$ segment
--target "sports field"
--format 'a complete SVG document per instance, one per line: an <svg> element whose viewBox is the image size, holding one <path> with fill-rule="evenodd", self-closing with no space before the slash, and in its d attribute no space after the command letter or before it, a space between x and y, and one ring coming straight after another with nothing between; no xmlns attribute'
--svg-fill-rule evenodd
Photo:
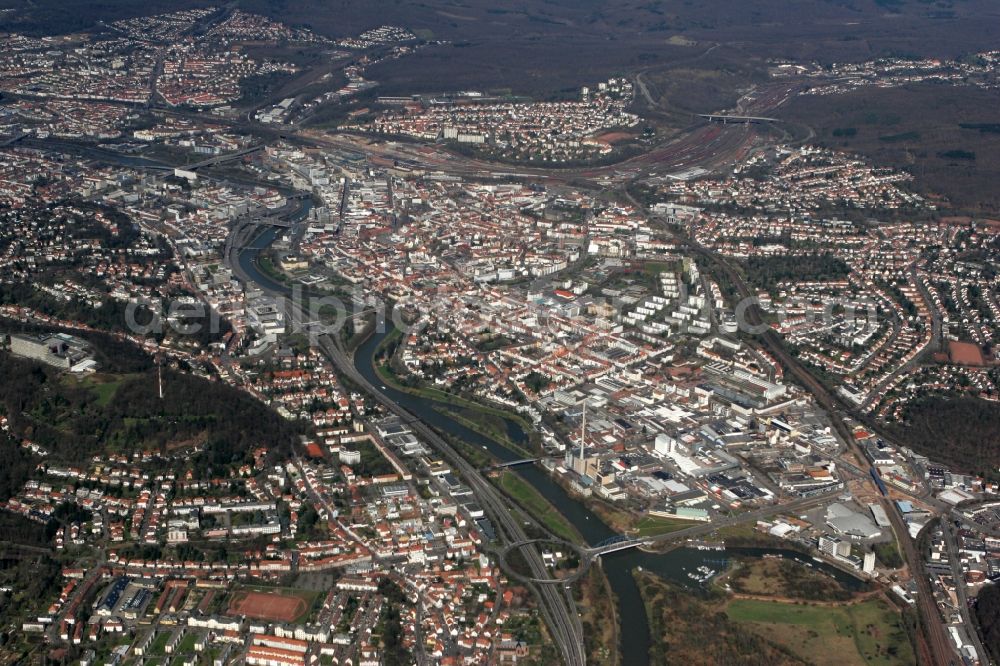
<svg viewBox="0 0 1000 666"><path fill-rule="evenodd" d="M245 589L237 591L231 596L227 612L228 615L290 623L296 622L310 611L311 602L311 593L281 592L265 592Z"/></svg>

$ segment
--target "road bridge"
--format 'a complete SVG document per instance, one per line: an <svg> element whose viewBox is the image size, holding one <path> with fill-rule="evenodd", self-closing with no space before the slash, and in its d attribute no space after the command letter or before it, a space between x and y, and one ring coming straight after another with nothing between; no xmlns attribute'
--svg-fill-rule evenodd
<svg viewBox="0 0 1000 666"><path fill-rule="evenodd" d="M829 391L805 368L788 351L779 335L764 323L762 312L758 306L746 309L747 323L751 326L761 326L762 332L753 345L765 348L785 369L785 378L797 380L815 399L817 404L831 414L834 428L856 458L859 470L870 467L845 419L840 416L840 407L850 414L852 409L839 395ZM896 505L881 495L878 502L886 509L905 562L911 567L918 590L917 601L922 622L926 629L925 636L934 663L948 664L954 662L954 653L938 612L929 578L922 573L922 558ZM749 302L753 295L743 276L722 256L688 237L685 244L693 253L705 259L707 264L728 278L739 296ZM926 500L924 491L911 496Z"/></svg>
<svg viewBox="0 0 1000 666"><path fill-rule="evenodd" d="M785 503L771 505L754 510L694 525L660 535L641 537L619 534L592 546L584 547L557 539L546 539L546 543L565 543L566 547L577 552L580 557L580 565L574 574L560 578L544 577L537 574L529 577L514 571L513 576L524 581L542 585L567 584L580 578L595 561L604 555L637 547L670 544L676 542L683 542L712 533L721 528L756 521L781 513L795 513L809 507L829 501L843 490L839 486L812 496L799 498ZM522 547L540 541L532 539L513 542L501 552L501 561L506 563L506 556L513 549Z"/></svg>
<svg viewBox="0 0 1000 666"><path fill-rule="evenodd" d="M596 559L602 555L650 544L651 540L644 538L634 538L623 536L617 536L606 540L593 547L585 549L586 554L592 559Z"/></svg>
<svg viewBox="0 0 1000 666"><path fill-rule="evenodd" d="M521 459L498 463L488 467L487 470L495 470L529 464L536 462L540 459L536 458L524 458Z"/></svg>
<svg viewBox="0 0 1000 666"><path fill-rule="evenodd" d="M19 132L19 133L1 140L0 141L0 147L8 147L29 136L31 134L27 132Z"/></svg>
<svg viewBox="0 0 1000 666"><path fill-rule="evenodd" d="M616 535L592 547L581 546L561 539L524 539L512 542L499 553L500 562L512 576L523 581L543 585L567 585L581 578L589 569L594 562L603 555L649 544L650 539L629 537L622 535ZM555 577L540 574L536 571L530 575L510 569L508 558L511 553L538 543L543 543L551 545L558 545L564 549L575 552L579 559L579 565L575 571L565 576Z"/></svg>
<svg viewBox="0 0 1000 666"><path fill-rule="evenodd" d="M259 216L250 216L238 220L240 223L257 226L273 226L285 228L290 228L294 226L294 222L274 215L261 215Z"/></svg>
<svg viewBox="0 0 1000 666"><path fill-rule="evenodd" d="M265 145L259 144L235 152L217 156L200 161L189 165L178 167L180 169L188 171L194 171L201 168L217 165L240 158L246 155L254 153L264 149Z"/></svg>
<svg viewBox="0 0 1000 666"><path fill-rule="evenodd" d="M527 583L531 583L545 587L559 585L567 586L582 577L589 569L594 559L588 555L588 550L571 542L555 538L546 539L524 538L510 543L498 553L498 558L502 568L512 577ZM524 555L538 557L538 552L533 546L541 543L559 547L565 550L575 552L579 559L579 565L575 571L564 576L556 578L552 577L544 567L540 570L533 568L530 575L513 569L510 565L508 559L512 552L519 551Z"/></svg>
<svg viewBox="0 0 1000 666"><path fill-rule="evenodd" d="M486 479L440 435L421 420L380 391L359 372L337 336L321 335L316 342L319 348L333 363L337 369L390 412L408 422L415 434L440 452L460 473L493 523L502 542L520 542L527 539L523 526L512 514L508 503ZM553 585L528 585L537 593L540 608L566 666L585 666L587 659L583 649L584 643L583 632L572 591L564 588L560 593ZM547 573L538 551L530 548L525 551L525 558L534 576L542 579ZM288 302L292 321L301 320L302 316L293 303Z"/></svg>
<svg viewBox="0 0 1000 666"><path fill-rule="evenodd" d="M718 114L697 114L702 118L709 120L711 122L720 122L724 124L748 124L771 123L776 123L781 122L780 119L765 117Z"/></svg>

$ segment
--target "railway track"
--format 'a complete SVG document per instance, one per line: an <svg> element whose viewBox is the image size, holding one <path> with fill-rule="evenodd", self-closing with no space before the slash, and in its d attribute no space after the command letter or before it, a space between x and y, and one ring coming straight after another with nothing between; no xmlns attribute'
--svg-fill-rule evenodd
<svg viewBox="0 0 1000 666"><path fill-rule="evenodd" d="M511 513L508 505L495 488L442 437L422 421L414 417L409 426L426 441L440 451L459 472L474 491L476 498L487 512L494 523L510 542L528 540L523 527ZM549 628L567 666L584 666L586 659L582 629L571 589L564 586L532 585ZM413 416L366 380L355 367L349 354L330 336L321 336L319 340L319 347L331 360L338 369L395 415L408 418ZM547 571L537 550L526 548L523 552L535 577L547 577Z"/></svg>
<svg viewBox="0 0 1000 666"><path fill-rule="evenodd" d="M937 608L930 582L922 565L922 558L895 503L880 494L880 501L888 516L918 589L917 605L923 620L924 633L931 656L931 663L937 665L951 665L960 663L947 636ZM853 436L840 414L849 412L849 408L829 392L823 384L806 369L787 351L780 336L764 323L759 307L754 304L745 310L747 322L751 327L767 326L758 337L760 343L815 399L817 403L831 414L833 425L847 445L848 449L858 461L858 466L867 473L872 469L868 460L857 447ZM696 253L723 272L737 291L741 299L749 299L753 296L742 277L730 264L710 250L690 239L687 244Z"/></svg>

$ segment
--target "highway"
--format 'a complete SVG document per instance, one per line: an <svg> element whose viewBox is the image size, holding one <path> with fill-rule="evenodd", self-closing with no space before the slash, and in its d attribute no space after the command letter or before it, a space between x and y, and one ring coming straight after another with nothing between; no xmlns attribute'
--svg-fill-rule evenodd
<svg viewBox="0 0 1000 666"><path fill-rule="evenodd" d="M511 541L523 540L527 538L522 525L511 513L509 504L495 487L485 479L475 467L469 463L439 434L382 393L357 370L350 355L344 350L338 338L323 334L318 339L318 346L342 373L348 377L392 413L409 421L410 428L425 441L442 453L460 474L497 528ZM556 643L567 665L586 664L583 648L583 635L571 589L556 590L550 586L536 586L535 591ZM524 553L534 576L541 577L548 573L537 549L525 549Z"/></svg>
<svg viewBox="0 0 1000 666"><path fill-rule="evenodd" d="M511 516L508 503L494 487L435 431L393 401L363 377L354 366L353 359L342 347L339 340L326 335L317 337L318 346L341 373L355 383L392 413L404 419L422 439L441 452L464 478L503 538L509 543L526 540L526 535L520 523ZM734 136L739 137L735 148L743 149L753 142L754 134L750 125L707 125L677 141L636 159L640 163L653 162L676 169L706 160L706 144L713 146L707 151L712 158L725 159L735 147L730 143ZM565 664L585 664L582 632L571 591L564 586L533 585L545 618ZM838 404L809 373L787 356L777 336L769 328L761 337L763 342L781 362L786 362L793 375L816 396L817 403L835 413ZM760 512L697 526L655 539L664 542L701 535L728 525L796 509L828 498L810 498L781 506L769 507ZM313 136L308 137L319 145L365 152L371 152L373 145L357 137ZM495 170L497 166L434 151L436 156L448 161L445 169L467 175L484 167ZM382 144L392 159L426 157L428 150L410 145ZM731 274L731 279L745 297L751 294L736 272L707 249L695 244L693 250L709 259L711 264L721 263ZM533 576L540 579L549 577L536 549L524 549ZM947 663L953 654L934 637L931 642L936 655L944 657L939 663ZM833 420L844 440L850 443L854 440L842 420L835 415ZM574 172L577 176L592 177L608 173L607 167ZM308 321L300 311L288 313L292 322ZM752 323L761 321L759 312L752 308L749 313ZM904 526L898 529L901 543L910 539ZM860 455L857 462L867 469L867 461ZM890 514L895 512L894 504L887 507ZM915 555L908 553L908 561L913 562ZM714 142L724 138L726 143L720 145ZM531 170L551 174L553 170Z"/></svg>
<svg viewBox="0 0 1000 666"><path fill-rule="evenodd" d="M502 534L510 541L526 540L527 536L521 523L513 517L509 505L502 495L438 433L383 394L357 371L352 358L343 348L338 338L324 334L316 338L317 347L328 357L338 370L392 413L403 419L425 442L439 450L460 474L473 491L477 500L497 528L498 536ZM558 589L547 585L532 585L544 617L563 658L563 662L569 666L584 666L586 659L582 629L571 588L562 586ZM227 243L229 262L240 279L248 284L253 279L243 272L236 257L241 241L245 242L247 238L243 233L238 233L229 237L237 242ZM272 291L271 295L283 298L292 325L302 327L308 319L301 310L301 305L285 298L283 293ZM549 575L537 549L525 549L524 554L534 576L541 579Z"/></svg>
<svg viewBox="0 0 1000 666"><path fill-rule="evenodd" d="M328 335L318 337L318 347L334 364L337 369L392 413L407 420L411 429L426 442L444 455L471 488L477 500L498 529L511 541L525 540L527 536L520 522L512 514L508 503L495 488L440 435L382 393L355 369L353 360L336 339ZM563 587L558 590L551 586L534 586L543 613L566 665L581 665L586 663L582 630L571 589ZM524 549L523 551L534 576L539 578L548 575L537 549ZM293 316L301 317L300 313Z"/></svg>
<svg viewBox="0 0 1000 666"><path fill-rule="evenodd" d="M386 141L375 142L362 137L329 134L292 128L263 128L259 123L218 121L243 127L269 138L279 138L316 147L355 151L389 160L408 160L429 170L438 170L469 177L504 177L514 171L530 178L595 181L648 176L653 173L669 173L694 166L715 166L730 164L757 143L757 130L748 123L726 125L703 123L690 127L677 139L664 142L639 156L613 165L565 170L509 166L460 156L441 148ZM316 337L316 344L340 372L388 410L408 423L415 433L444 456L474 492L476 498L497 529L501 542L512 543L528 539L522 523L512 515L509 502L437 432L400 406L364 378L337 337L324 334ZM582 629L571 590L567 586L531 585L564 663L574 666L586 664ZM919 601L935 663L953 663L955 655L939 621L927 577L919 574L921 559L894 504L881 498L920 590ZM859 468L866 471L871 467L857 449L840 412L848 410L814 376L787 353L779 336L767 326L757 339L831 415L835 427L856 457ZM813 497L693 527L649 540L665 542L702 535L723 527L821 502L828 497ZM741 276L726 260L692 240L687 241L691 251L726 274L743 299L752 295ZM788 92L777 88L757 97L753 108L744 112L759 112L783 102ZM533 576L537 578L547 577L547 571L536 548L523 549ZM246 238L240 230L227 243L226 256L233 256ZM285 299L292 323L308 322L296 305ZM760 311L753 306L746 312L751 325L763 323ZM242 275L238 261L229 262L242 280L249 282L249 276ZM25 142L52 147L52 143L29 139ZM206 160L205 167L214 161L236 157L232 155ZM149 168L172 168L152 163Z"/></svg>
<svg viewBox="0 0 1000 666"><path fill-rule="evenodd" d="M497 489L441 436L422 421L396 403L368 381L357 369L350 354L344 349L338 337L323 334L315 336L315 344L330 360L337 370L389 411L404 420L415 433L443 455L473 491L477 501L495 526L498 536L509 542L528 540L523 525L513 515L509 504ZM571 588L564 586L531 585L555 643L566 666L585 666L586 660L582 628ZM270 295L283 298L291 326L302 327L308 321L299 304L273 290ZM522 550L535 578L548 577L547 570L537 549L530 548ZM247 284L253 279L243 272L238 261L234 259L231 264L238 277ZM260 285L267 292L265 285Z"/></svg>

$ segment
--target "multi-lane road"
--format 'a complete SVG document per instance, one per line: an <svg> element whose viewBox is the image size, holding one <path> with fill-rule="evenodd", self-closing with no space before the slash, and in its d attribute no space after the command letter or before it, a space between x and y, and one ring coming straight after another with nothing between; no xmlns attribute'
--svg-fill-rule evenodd
<svg viewBox="0 0 1000 666"><path fill-rule="evenodd" d="M477 500L493 523L499 536L509 543L528 540L523 524L511 513L511 505L489 481L438 433L383 393L356 368L352 357L343 347L338 337L324 333L314 336L316 346L325 354L340 372L390 412L402 418L417 435L443 455L471 488ZM584 666L586 660L582 627L571 588L564 586L532 585L543 615L564 662L569 666ZM283 299L290 324L305 329L309 320L299 303L285 297L284 293L268 289L266 285L259 285L265 291ZM547 570L537 549L529 548L523 551L533 576L540 578L547 577ZM246 283L253 279L244 272L235 256L230 263L237 276Z"/></svg>
<svg viewBox="0 0 1000 666"><path fill-rule="evenodd" d="M522 524L510 514L509 502L439 434L384 394L358 371L350 355L343 349L339 339L328 335L316 337L318 346L342 373L388 410L404 419L420 437L439 450L465 479L507 544L527 539ZM572 593L566 586L534 585L541 609L565 664L584 664L586 659L581 626ZM917 579L922 614L925 615L929 648L936 663L950 664L955 657L939 620L928 580L920 574L920 557L894 504L883 498L905 557ZM844 405L786 351L777 335L767 326L757 340L815 397L818 404L830 411L834 425L855 456L858 468L865 473L870 467L867 460L853 445L853 437L842 416ZM704 154L694 145L712 141L707 135L720 129L717 125L694 133L645 158L660 162L670 159L670 166L681 166L704 159ZM749 298L751 293L741 276L726 260L692 241L691 250L725 273L742 297ZM372 145L357 137L322 138L310 137L318 143L341 149L369 151ZM447 154L447 167L465 175L481 171L487 165L496 172L497 166L485 164ZM690 538L741 520L737 517L664 537L664 541L679 538ZM404 157L417 158L416 151L427 157L426 149L380 143L392 150L387 156L397 159ZM533 577L542 578L548 575L536 549L524 549ZM793 510L822 500L815 497L762 511L761 515ZM309 320L292 303L289 320L301 324ZM749 324L761 324L763 320L755 307L747 311ZM605 173L605 169L595 169L589 173L575 172L578 177ZM752 129L748 126L730 126L750 136Z"/></svg>
<svg viewBox="0 0 1000 666"><path fill-rule="evenodd" d="M751 125L720 125L701 123L689 127L679 138L667 141L638 156L614 165L563 170L507 166L457 155L443 148L388 141L374 141L362 136L337 135L294 128L274 128L243 120L232 120L228 124L258 133L268 139L281 139L314 147L362 153L372 158L411 163L427 170L436 170L469 177L506 177L511 175L568 182L605 183L610 180L624 182L657 173L662 174L698 166L712 168L731 164L760 142L757 129ZM316 343L340 371L391 412L405 419L418 435L440 451L466 480L506 543L526 540L524 526L511 514L509 502L438 433L408 412L364 378L336 337L319 335ZM545 618L565 663L574 665L586 663L582 630L571 590L565 586L533 586ZM838 413L846 408L785 350L779 337L768 328L758 339L831 414L836 428L850 447L854 440ZM936 663L950 663L954 657L940 622L929 614L927 623L929 643ZM743 298L752 295L740 275L725 260L693 242L690 249L727 274ZM885 501L907 561L918 573L920 559L894 506ZM792 91L774 89L760 94L742 111L761 113L783 102ZM726 519L671 535L662 540L694 537L738 519ZM936 613L926 577L917 575L923 614ZM537 578L545 576L545 568L536 549L524 549L530 569ZM785 512L817 501L812 497L809 501L772 508ZM289 320L301 323L307 321L293 305ZM754 307L747 312L753 324L762 321ZM856 454L858 466L868 469L864 456ZM240 247L237 241L226 254L235 254ZM239 262L230 262L239 276ZM176 110L163 113L185 115Z"/></svg>
<svg viewBox="0 0 1000 666"><path fill-rule="evenodd" d="M762 331L756 337L756 343L765 348L814 398L830 415L835 430L849 449L844 453L854 455L853 464L866 474L872 469L868 459L859 448L843 416L850 412L850 406L833 394L789 353L778 334L765 324L759 308L752 306L745 310L746 322L751 329ZM924 621L925 635L934 664L957 664L957 655L948 639L935 602L930 582L922 566L923 560L895 503L885 496L880 496L880 502L889 517L904 559L918 588L918 605ZM686 245L717 271L723 273L736 290L741 299L751 299L753 294L740 273L724 258L689 238ZM925 502L929 501L924 492L911 496ZM931 501L932 506L939 507Z"/></svg>
<svg viewBox="0 0 1000 666"><path fill-rule="evenodd" d="M512 515L509 504L496 489L439 434L384 394L360 373L338 339L328 335L318 336L318 346L342 373L392 413L404 419L415 433L445 456L473 491L476 498L505 539L509 541L525 540L527 536L521 523ZM586 663L583 634L571 589L563 587L556 589L552 586L535 586L535 591L551 631L565 663L569 665L582 665ZM524 549L524 553L534 576L541 577L546 576L546 568L537 549ZM293 315L300 318L301 312Z"/></svg>

